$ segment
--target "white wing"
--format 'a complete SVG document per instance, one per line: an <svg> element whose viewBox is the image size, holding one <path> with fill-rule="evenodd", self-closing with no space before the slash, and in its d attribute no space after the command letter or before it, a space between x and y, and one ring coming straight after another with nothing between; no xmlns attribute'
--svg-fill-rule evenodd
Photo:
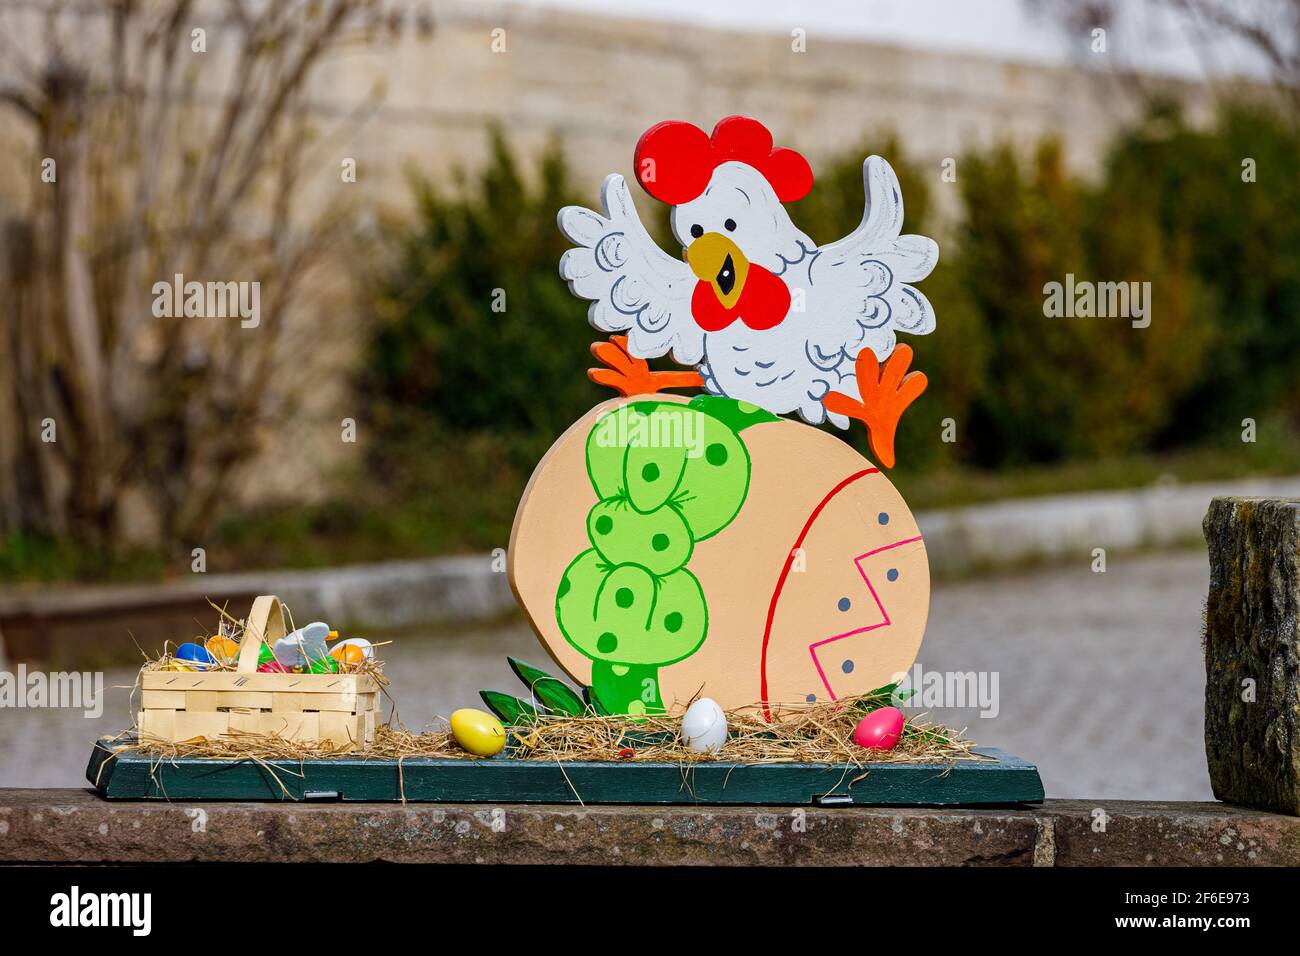
<svg viewBox="0 0 1300 956"><path fill-rule="evenodd" d="M819 248L809 265L807 307L813 329L808 336L807 354L812 363L825 371L851 372L852 362L863 347L871 347L882 362L894 349L897 330L917 335L930 333L936 325L933 310L925 295L906 283L920 280L929 274L938 260L938 246L932 239L917 235L900 235L904 212L899 182L889 163L879 156L871 156L863 163L866 208L859 228L844 238Z"/></svg>
<svg viewBox="0 0 1300 956"><path fill-rule="evenodd" d="M601 198L604 216L580 206L565 207L558 215L559 230L579 247L568 250L560 260L560 273L576 296L593 301L587 316L592 327L609 332L628 331L630 353L639 358L658 357L672 349L674 361L691 366L703 359L703 332L691 317L690 305L695 279L687 264L668 255L653 241L639 219L623 176L612 174L602 183Z"/></svg>

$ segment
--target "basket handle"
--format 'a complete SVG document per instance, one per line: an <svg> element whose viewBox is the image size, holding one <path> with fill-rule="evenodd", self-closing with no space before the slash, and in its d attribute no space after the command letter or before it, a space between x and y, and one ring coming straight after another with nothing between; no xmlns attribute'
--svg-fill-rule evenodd
<svg viewBox="0 0 1300 956"><path fill-rule="evenodd" d="M277 596L263 595L255 598L245 624L236 671L242 673L252 673L257 671L260 649L263 643L273 649L275 642L286 636L283 607Z"/></svg>

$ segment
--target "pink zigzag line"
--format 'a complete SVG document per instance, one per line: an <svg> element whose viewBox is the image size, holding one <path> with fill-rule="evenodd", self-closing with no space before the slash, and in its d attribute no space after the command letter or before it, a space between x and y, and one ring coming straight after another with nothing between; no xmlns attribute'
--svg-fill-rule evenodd
<svg viewBox="0 0 1300 956"><path fill-rule="evenodd" d="M867 586L882 616L882 621L809 644L809 650L818 674L829 695L831 700L838 700L826 676L818 658L816 649L820 646L883 627L889 626L892 622L867 574L862 566L862 560L885 551L922 540L922 536L918 535L871 550L854 558L855 565Z"/></svg>

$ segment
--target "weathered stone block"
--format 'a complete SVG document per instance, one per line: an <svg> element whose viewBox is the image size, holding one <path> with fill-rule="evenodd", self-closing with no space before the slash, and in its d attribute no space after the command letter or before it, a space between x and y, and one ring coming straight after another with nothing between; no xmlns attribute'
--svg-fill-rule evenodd
<svg viewBox="0 0 1300 956"><path fill-rule="evenodd" d="M1300 740L1295 733L1300 716L1300 499L1215 498L1202 524L1209 551L1210 583L1206 608L1204 643L1206 666L1205 717L1206 750L1213 791L1218 799L1300 816Z"/></svg>

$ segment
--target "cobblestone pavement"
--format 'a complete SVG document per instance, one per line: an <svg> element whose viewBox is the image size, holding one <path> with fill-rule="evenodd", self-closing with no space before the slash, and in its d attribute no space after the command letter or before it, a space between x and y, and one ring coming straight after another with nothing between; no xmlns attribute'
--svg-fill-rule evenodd
<svg viewBox="0 0 1300 956"><path fill-rule="evenodd" d="M997 672L996 716L982 718L978 707L935 710L936 719L968 730L977 742L1009 751L1039 764L1049 797L1188 800L1211 799L1203 748L1202 723L1204 675L1200 645L1201 616L1209 572L1203 554L1169 554L1111 560L1106 573L1094 573L1088 564L937 585L919 662L926 672L985 672L985 690L993 689L988 677ZM504 660L509 653L545 666L548 660L525 625L511 624L491 629L425 637L403 635L384 651L406 726L423 727L458 706L475 705L479 688L512 689L517 685ZM102 719L88 720L75 711L0 710L0 786L80 786L93 737L128 726L130 671L107 673L108 699Z"/></svg>
<svg viewBox="0 0 1300 956"><path fill-rule="evenodd" d="M932 604L930 622L919 660L928 669L962 671L997 670L1000 710L995 718L980 718L977 711L936 710L936 718L955 727L967 726L972 738L1037 762L1049 796L1176 800L1212 800L1204 751L1203 724L1204 668L1200 637L1209 571L1204 554L1178 554L1110 560L1106 573L1093 573L1088 563L1022 575L937 586Z"/></svg>

